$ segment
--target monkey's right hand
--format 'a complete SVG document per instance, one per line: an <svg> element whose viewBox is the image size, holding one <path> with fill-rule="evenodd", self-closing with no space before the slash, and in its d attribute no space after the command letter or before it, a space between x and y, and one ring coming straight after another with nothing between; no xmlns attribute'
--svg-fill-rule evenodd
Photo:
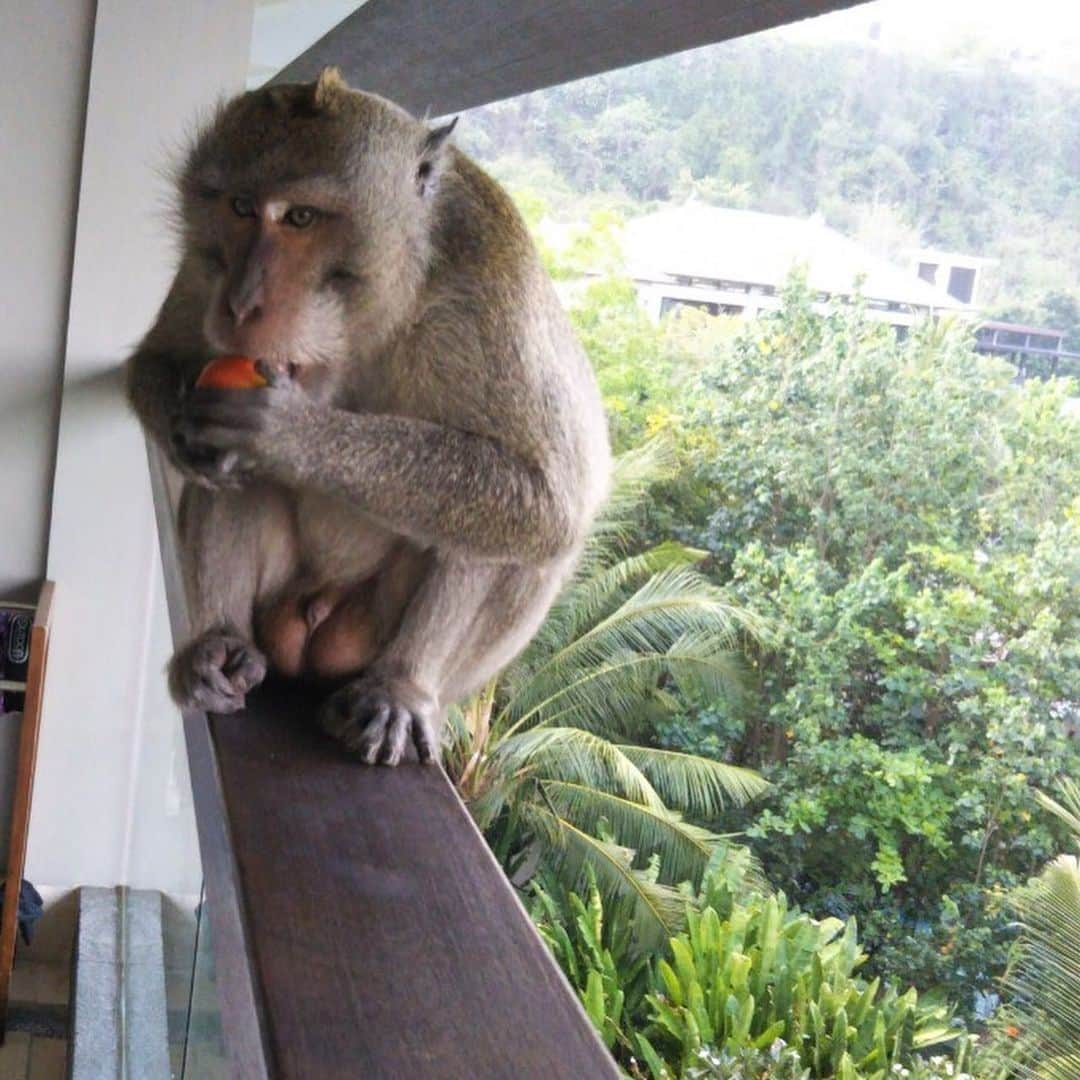
<svg viewBox="0 0 1080 1080"><path fill-rule="evenodd" d="M184 393L169 418L169 440L168 451L171 461L186 478L201 486L213 489L239 488L243 486L247 471L240 454L234 450L223 450L200 439L198 426L191 415L190 394Z"/></svg>
<svg viewBox="0 0 1080 1080"><path fill-rule="evenodd" d="M224 714L236 712L244 707L246 693L261 683L266 676L267 662L262 653L245 638L223 626L207 632L193 640L176 653L169 665L168 678L170 691L177 704L184 708L198 708L208 712Z"/></svg>

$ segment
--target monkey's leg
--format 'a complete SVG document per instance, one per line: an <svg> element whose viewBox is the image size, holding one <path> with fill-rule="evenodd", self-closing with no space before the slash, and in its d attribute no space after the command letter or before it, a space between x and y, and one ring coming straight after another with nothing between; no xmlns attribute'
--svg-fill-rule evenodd
<svg viewBox="0 0 1080 1080"><path fill-rule="evenodd" d="M438 760L443 708L481 685L525 645L538 626L562 577L556 568L537 569L458 558L437 557L430 560L394 634L367 672L328 698L322 713L323 727L368 763L398 764L411 740L422 762Z"/></svg>
<svg viewBox="0 0 1080 1080"><path fill-rule="evenodd" d="M246 693L262 681L268 668L264 655L253 643L253 619L256 602L281 590L295 573L298 561L292 510L284 494L270 487L254 486L238 491L212 491L190 484L185 487L180 508L179 533L192 639L177 651L169 665L169 686L175 700L183 707L198 707L212 712L229 713L243 708Z"/></svg>

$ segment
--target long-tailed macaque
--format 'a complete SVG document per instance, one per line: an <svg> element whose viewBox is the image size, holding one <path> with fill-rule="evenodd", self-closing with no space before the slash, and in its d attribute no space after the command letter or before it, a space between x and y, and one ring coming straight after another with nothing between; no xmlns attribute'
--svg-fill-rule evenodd
<svg viewBox="0 0 1080 1080"><path fill-rule="evenodd" d="M442 711L489 679L532 637L575 558L606 488L609 459L606 427L594 379L512 202L493 180L447 140L453 125L431 128L382 98L350 90L330 68L313 84L276 86L243 94L222 107L197 138L179 175L183 251L175 280L154 325L129 362L129 396L140 420L186 479L178 520L193 636L170 661L169 684L178 703L221 713L239 710L269 668L289 676L346 677L322 707L322 725L367 763L397 764L412 743L421 761L437 759ZM193 382L209 359L224 352L257 358L268 385L259 389L196 389Z"/></svg>

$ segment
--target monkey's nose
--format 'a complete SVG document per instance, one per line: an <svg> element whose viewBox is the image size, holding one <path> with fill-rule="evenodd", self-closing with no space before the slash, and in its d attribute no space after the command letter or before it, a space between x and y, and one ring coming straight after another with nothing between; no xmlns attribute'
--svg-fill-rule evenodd
<svg viewBox="0 0 1080 1080"><path fill-rule="evenodd" d="M235 292L230 294L228 298L228 307L236 326L239 327L257 317L261 311L262 293L260 289L252 292Z"/></svg>

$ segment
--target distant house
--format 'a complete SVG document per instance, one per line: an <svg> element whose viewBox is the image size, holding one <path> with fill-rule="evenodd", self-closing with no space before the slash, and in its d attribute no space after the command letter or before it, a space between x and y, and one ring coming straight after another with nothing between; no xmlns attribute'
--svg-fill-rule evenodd
<svg viewBox="0 0 1080 1080"><path fill-rule="evenodd" d="M682 307L698 308L709 313L752 317L779 306L779 294L793 267L803 265L820 305L861 294L870 315L904 330L924 316L970 312L969 305L940 288L863 250L858 244L826 225L820 217L798 218L689 203L632 220L627 226L625 244L628 270L648 311L657 319Z"/></svg>
<svg viewBox="0 0 1080 1080"><path fill-rule="evenodd" d="M913 264L912 269L920 279L937 288L943 289L964 305L975 305L978 301L978 289L982 272L985 267L996 264L996 260L933 249L921 249L911 253Z"/></svg>

